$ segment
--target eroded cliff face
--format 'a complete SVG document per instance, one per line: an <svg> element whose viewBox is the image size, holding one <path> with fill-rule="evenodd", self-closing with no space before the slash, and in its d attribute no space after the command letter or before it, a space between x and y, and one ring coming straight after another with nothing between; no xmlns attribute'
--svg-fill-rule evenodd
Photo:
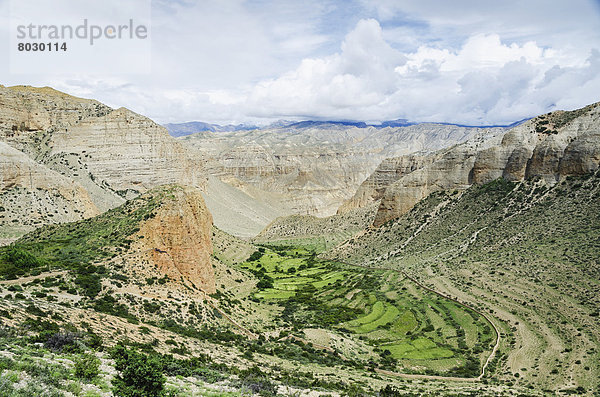
<svg viewBox="0 0 600 397"><path fill-rule="evenodd" d="M341 214L357 208L362 208L378 201L382 198L386 188L394 182L406 175L434 162L438 156L421 154L413 154L409 155L384 159L375 170L359 187L354 195L340 206L337 212Z"/></svg>
<svg viewBox="0 0 600 397"><path fill-rule="evenodd" d="M327 124L317 127L286 127L252 131L223 132L215 133L204 132L185 137L180 141L199 152L207 161L207 172L239 188L252 195L257 189L272 198L276 197L282 213L324 216L333 215L344 202L350 199L360 185L375 169L380 162L389 157L419 152L425 153L462 142L484 131L503 131L503 128L483 129L437 124L425 124L394 128L354 127ZM368 198L359 198L360 206L373 202ZM369 189L363 195L368 197L373 194ZM354 208L354 204L349 204L348 209Z"/></svg>
<svg viewBox="0 0 600 397"><path fill-rule="evenodd" d="M115 110L97 101L74 97L47 87L39 88L26 86L8 87L0 86L0 140L20 153L21 166L5 165L0 186L0 194L7 195L13 180L24 182L32 194L12 193L4 208L15 215L15 222L29 222L30 214L19 210L19 206L26 203L36 210L33 216L42 224L69 221L108 210L122 204L125 200L159 185L176 183L191 186L204 187L206 180L203 171L203 161L199 158L193 158L183 146L168 134L166 130L149 119L123 108ZM77 193L68 193L64 186L72 185ZM53 186L60 180L63 187L60 192ZM39 182L47 177L50 185ZM35 183L27 182L33 174ZM34 176L44 174L43 179Z"/></svg>
<svg viewBox="0 0 600 397"><path fill-rule="evenodd" d="M202 162L191 157L181 144L169 136L165 129L147 118L139 115L124 108L120 108L102 116L86 119L68 128L54 132L50 140L50 156L65 153L83 153L82 160L94 176L108 183L112 189L120 192L129 190L139 192L143 192L157 185L176 183L193 186L203 186L206 180L202 175Z"/></svg>
<svg viewBox="0 0 600 397"><path fill-rule="evenodd" d="M4 87L0 85L0 140L4 141L35 159L43 153L47 139L46 135L55 131L67 128L85 119L100 117L111 112L111 108L97 101L74 97L47 87L40 88L27 86Z"/></svg>
<svg viewBox="0 0 600 397"><path fill-rule="evenodd" d="M534 118L506 132L502 137L488 140L478 144L470 141L443 152L436 153L431 163L402 176L397 180L385 188L374 224L378 226L409 211L416 203L433 192L442 190L465 189L474 184L483 184L501 177L511 181L520 181L525 179L540 178L549 184L553 184L570 175L583 175L597 170L600 163L600 103L570 112L559 111Z"/></svg>
<svg viewBox="0 0 600 397"><path fill-rule="evenodd" d="M154 212L153 216L143 222L137 235L138 239L132 249L135 260L128 259L135 267L143 263L150 275L156 271L174 281L189 285L210 294L216 292L214 271L211 263L212 247L211 239L212 218L207 209L199 189L191 187L169 186L158 190L165 193L161 197L162 202Z"/></svg>

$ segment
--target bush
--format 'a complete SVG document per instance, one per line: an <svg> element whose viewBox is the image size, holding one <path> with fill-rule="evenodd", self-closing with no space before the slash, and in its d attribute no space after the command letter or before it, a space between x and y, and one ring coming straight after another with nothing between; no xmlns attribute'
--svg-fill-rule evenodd
<svg viewBox="0 0 600 397"><path fill-rule="evenodd" d="M268 275L264 275L264 278L263 278L258 282L256 286L258 289L262 289L273 288L274 284L274 280L269 276Z"/></svg>
<svg viewBox="0 0 600 397"><path fill-rule="evenodd" d="M240 386L245 390L249 391L253 394L258 394L262 396L275 396L277 391L275 385L271 381L258 367L254 366L254 367L242 371L239 376L240 378Z"/></svg>
<svg viewBox="0 0 600 397"><path fill-rule="evenodd" d="M397 397L401 396L401 394L399 390L390 385L386 385L386 387L385 388L381 388L378 394L379 397Z"/></svg>
<svg viewBox="0 0 600 397"><path fill-rule="evenodd" d="M119 344L112 350L111 355L115 362L115 369L120 373L113 379L113 391L116 396L129 397L160 397L165 396L164 384L166 380L162 372L162 367L160 363L156 358L147 356L143 354L127 348Z"/></svg>
<svg viewBox="0 0 600 397"><path fill-rule="evenodd" d="M77 334L70 332L59 332L53 334L49 336L45 343L46 348L55 351L59 351L74 352L79 350L79 337Z"/></svg>
<svg viewBox="0 0 600 397"><path fill-rule="evenodd" d="M92 354L83 354L75 359L74 372L76 377L83 380L90 381L97 377L99 373L100 360L96 356Z"/></svg>
<svg viewBox="0 0 600 397"><path fill-rule="evenodd" d="M43 262L27 251L13 247L9 247L0 259L0 275L2 275L8 279L13 279L25 274L31 269L43 266Z"/></svg>
<svg viewBox="0 0 600 397"><path fill-rule="evenodd" d="M253 252L249 258L248 257L248 261L257 261L263 256L264 248L263 251L257 251Z"/></svg>

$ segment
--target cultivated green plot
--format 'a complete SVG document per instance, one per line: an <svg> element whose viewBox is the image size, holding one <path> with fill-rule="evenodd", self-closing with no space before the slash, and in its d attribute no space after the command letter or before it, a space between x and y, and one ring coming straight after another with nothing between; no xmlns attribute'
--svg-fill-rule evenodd
<svg viewBox="0 0 600 397"><path fill-rule="evenodd" d="M287 291L293 291L303 287L303 286L314 281L314 279L306 277L289 277L275 280L274 284L274 288Z"/></svg>
<svg viewBox="0 0 600 397"><path fill-rule="evenodd" d="M325 271L326 273L326 269L317 267L315 268L304 269L298 272L298 275L303 276L312 276L324 273Z"/></svg>
<svg viewBox="0 0 600 397"><path fill-rule="evenodd" d="M418 327L418 323L412 311L410 310L406 310L400 314L398 318L393 324L391 328L391 331L399 335L405 335L409 332L413 331Z"/></svg>
<svg viewBox="0 0 600 397"><path fill-rule="evenodd" d="M354 327L355 327L369 323L373 322L383 315L384 311L384 306L383 302L377 301L373 306L370 313L365 316L352 321L347 324Z"/></svg>
<svg viewBox="0 0 600 397"><path fill-rule="evenodd" d="M336 281L343 280L345 276L345 272L333 272L329 273L324 273L321 278L321 280L313 283L312 284L315 288L319 289L331 284L335 283Z"/></svg>
<svg viewBox="0 0 600 397"><path fill-rule="evenodd" d="M255 260L244 263L242 267L252 271L260 281L253 297L280 305L283 309L281 320L296 329L311 328L325 329L361 344L371 351L370 355L381 355L380 364L384 368L398 371L409 367L413 372L415 367L439 374L474 377L479 375L479 367L471 365L487 355L495 341L492 329L484 318L452 301L431 293L396 272L353 268L340 264L319 260L308 250L280 247L266 250L260 257L254 256Z"/></svg>
<svg viewBox="0 0 600 397"><path fill-rule="evenodd" d="M367 333L373 331L378 328L386 325L392 322L398 317L399 311L395 306L387 304L382 304L382 302L377 302L374 307L384 307L384 309L381 309L381 315L372 321L364 322L361 324L351 328L358 333ZM365 321L369 319L373 313L373 312L368 316L362 319L356 320L357 322L361 321Z"/></svg>

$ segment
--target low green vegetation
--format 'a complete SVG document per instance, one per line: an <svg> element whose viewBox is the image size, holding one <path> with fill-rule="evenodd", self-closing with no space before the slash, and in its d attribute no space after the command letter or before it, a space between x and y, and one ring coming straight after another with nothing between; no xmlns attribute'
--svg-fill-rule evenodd
<svg viewBox="0 0 600 397"><path fill-rule="evenodd" d="M97 271L97 267L91 267L96 262L110 258L127 249L132 242L131 236L136 233L140 222L153 216L155 210L169 193L167 189L155 191L149 197L140 197L94 218L66 224L44 226L26 235L17 241L6 247L0 247L0 277L8 279L34 272L57 269L74 269L80 276L80 284L86 288L90 285L90 294L94 295L95 283L92 278Z"/></svg>

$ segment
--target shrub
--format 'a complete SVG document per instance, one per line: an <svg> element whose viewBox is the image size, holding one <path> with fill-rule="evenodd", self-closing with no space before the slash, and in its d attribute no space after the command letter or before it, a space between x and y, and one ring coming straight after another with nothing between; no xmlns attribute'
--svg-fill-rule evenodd
<svg viewBox="0 0 600 397"><path fill-rule="evenodd" d="M256 287L260 289L262 289L273 288L274 284L274 281L270 276L264 275L264 279L263 277L257 284Z"/></svg>
<svg viewBox="0 0 600 397"><path fill-rule="evenodd" d="M43 266L43 262L27 251L13 247L9 247L0 260L0 275L2 275L8 279L13 279L25 274L31 269Z"/></svg>
<svg viewBox="0 0 600 397"><path fill-rule="evenodd" d="M248 257L248 261L257 261L263 256L264 248L263 251L257 251L253 252L249 258Z"/></svg>
<svg viewBox="0 0 600 397"><path fill-rule="evenodd" d="M99 375L99 371L100 361L95 355L91 354L83 354L75 359L74 372L75 376L80 379L89 381L94 379Z"/></svg>
<svg viewBox="0 0 600 397"><path fill-rule="evenodd" d="M166 380L162 372L162 368L160 363L156 358L147 356L134 350L118 345L112 350L111 355L115 362L115 369L120 373L113 379L113 391L116 396L129 397L161 397L165 395L164 386Z"/></svg>
<svg viewBox="0 0 600 397"><path fill-rule="evenodd" d="M45 343L46 348L55 351L61 351L73 352L79 350L79 337L77 334L70 332L59 332L53 334L49 336Z"/></svg>
<svg viewBox="0 0 600 397"><path fill-rule="evenodd" d="M253 394L258 394L262 396L276 396L276 387L271 381L258 367L254 366L254 367L244 370L240 374L240 386L245 390L249 391Z"/></svg>
<svg viewBox="0 0 600 397"><path fill-rule="evenodd" d="M378 396L383 397L392 397L401 396L401 394L399 390L394 387L390 385L386 385L386 387L385 388L381 388L378 394Z"/></svg>

